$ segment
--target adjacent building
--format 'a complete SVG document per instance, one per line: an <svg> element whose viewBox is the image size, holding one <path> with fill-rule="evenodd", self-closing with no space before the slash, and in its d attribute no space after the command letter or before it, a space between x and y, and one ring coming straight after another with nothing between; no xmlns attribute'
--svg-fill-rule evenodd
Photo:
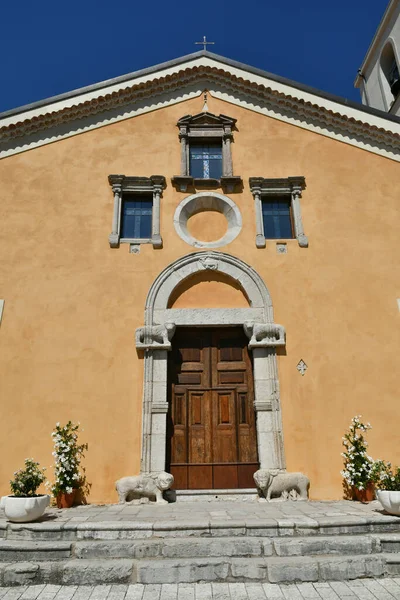
<svg viewBox="0 0 400 600"><path fill-rule="evenodd" d="M400 116L400 0L391 0L383 16L356 77L355 86L360 89L362 104L384 111L393 115Z"/></svg>

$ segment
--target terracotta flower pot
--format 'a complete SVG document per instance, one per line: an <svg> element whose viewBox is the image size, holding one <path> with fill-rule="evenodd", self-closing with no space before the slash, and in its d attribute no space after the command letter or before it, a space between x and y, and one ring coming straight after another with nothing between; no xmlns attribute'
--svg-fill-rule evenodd
<svg viewBox="0 0 400 600"><path fill-rule="evenodd" d="M62 492L58 494L56 498L57 506L59 508L69 508L73 506L75 499L77 491L77 489L73 489L71 493Z"/></svg>
<svg viewBox="0 0 400 600"><path fill-rule="evenodd" d="M370 502L374 500L375 498L375 489L374 484L370 482L370 483L367 484L366 489L360 490L354 486L353 489L353 499L357 500L361 502Z"/></svg>

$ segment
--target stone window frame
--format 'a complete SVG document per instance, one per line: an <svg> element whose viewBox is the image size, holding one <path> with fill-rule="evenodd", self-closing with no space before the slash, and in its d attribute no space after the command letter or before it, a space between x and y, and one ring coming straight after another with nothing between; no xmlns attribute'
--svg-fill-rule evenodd
<svg viewBox="0 0 400 600"><path fill-rule="evenodd" d="M197 248L215 248L224 246L230 243L237 238L242 228L242 219L240 211L237 205L228 197L212 191L207 192L200 192L189 196L183 200L177 207L174 216L174 224L175 230L179 237L188 244ZM194 238L189 232L187 228L187 224L190 217L200 212L208 210L218 212L224 215L228 225L226 233L219 239L207 242Z"/></svg>
<svg viewBox="0 0 400 600"><path fill-rule="evenodd" d="M265 248L266 244L266 239L264 233L262 210L262 199L268 197L289 196L291 200L291 208L294 232L294 238L297 239L299 246L304 248L308 247L308 239L304 232L301 212L300 199L303 191L306 187L305 179L302 175L297 177L279 178L271 178L253 177L249 178L250 189L254 198L256 221L256 248Z"/></svg>
<svg viewBox="0 0 400 600"><path fill-rule="evenodd" d="M149 243L153 245L153 248L162 248L162 239L160 233L160 200L163 190L166 186L166 180L164 176L157 175L153 175L149 177L129 176L112 174L108 176L108 180L114 195L114 206L112 227L112 231L109 237L110 248L115 248L119 247L120 243L139 244ZM151 238L120 238L122 202L124 193L143 194L152 194L153 201L152 212L152 234Z"/></svg>
<svg viewBox="0 0 400 600"><path fill-rule="evenodd" d="M209 188L222 187L224 191L230 193L234 191L235 187L242 184L242 177L233 175L233 167L231 146L236 119L221 114L218 116L205 111L196 115L187 115L181 118L177 123L179 130L179 136L181 147L181 162L180 175L172 177L172 183L176 185L179 191L186 192L189 187L205 187ZM222 177L219 179L213 179L195 178L190 175L189 150L191 141L197 143L216 142L221 141L222 147Z"/></svg>

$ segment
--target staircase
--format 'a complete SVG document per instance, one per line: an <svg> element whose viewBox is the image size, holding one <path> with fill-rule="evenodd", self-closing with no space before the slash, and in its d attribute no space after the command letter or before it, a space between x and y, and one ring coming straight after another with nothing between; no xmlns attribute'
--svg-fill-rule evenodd
<svg viewBox="0 0 400 600"><path fill-rule="evenodd" d="M61 584L150 583L231 582L259 582L282 583L350 580L361 577L400 576L400 518L377 515L373 520L366 517L329 518L292 520L255 519L246 521L194 522L195 514L191 522L144 521L110 522L46 522L26 524L0 523L0 585L6 586L47 583Z"/></svg>

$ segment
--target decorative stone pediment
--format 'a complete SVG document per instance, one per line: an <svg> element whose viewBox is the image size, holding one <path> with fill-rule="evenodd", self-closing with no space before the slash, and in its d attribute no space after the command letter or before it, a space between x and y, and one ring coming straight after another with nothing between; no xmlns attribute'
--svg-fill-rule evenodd
<svg viewBox="0 0 400 600"><path fill-rule="evenodd" d="M189 135L198 135L200 130L204 128L206 130L218 128L227 133L231 131L234 127L237 120L222 114L218 116L209 112L202 112L195 115L187 115L178 120L177 124L179 128L189 128L190 130Z"/></svg>

